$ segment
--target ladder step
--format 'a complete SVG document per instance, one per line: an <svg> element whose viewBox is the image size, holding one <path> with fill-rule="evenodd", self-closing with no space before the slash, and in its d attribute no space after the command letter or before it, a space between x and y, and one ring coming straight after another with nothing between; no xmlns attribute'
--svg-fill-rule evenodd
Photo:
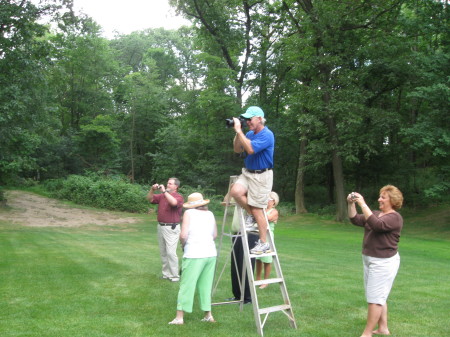
<svg viewBox="0 0 450 337"><path fill-rule="evenodd" d="M291 310L291 305L287 304L282 304L284 305L281 305L269 307L259 309L258 311L260 315L280 311L287 310Z"/></svg>
<svg viewBox="0 0 450 337"><path fill-rule="evenodd" d="M221 204L223 206L235 206L236 204L236 202L230 202L222 201Z"/></svg>
<svg viewBox="0 0 450 337"><path fill-rule="evenodd" d="M223 236L224 236L232 238L241 237L243 236L239 234L235 234L225 233L224 231Z"/></svg>
<svg viewBox="0 0 450 337"><path fill-rule="evenodd" d="M255 286L256 286L260 285L265 284L282 283L284 281L283 278L270 278L272 279L256 280L254 282Z"/></svg>

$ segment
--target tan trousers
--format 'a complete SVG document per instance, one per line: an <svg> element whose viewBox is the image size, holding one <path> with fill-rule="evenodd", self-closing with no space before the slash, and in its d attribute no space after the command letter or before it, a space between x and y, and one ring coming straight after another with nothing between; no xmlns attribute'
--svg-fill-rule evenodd
<svg viewBox="0 0 450 337"><path fill-rule="evenodd" d="M157 229L160 252L161 259L162 263L162 273L163 277L168 278L179 278L179 272L177 250L180 232L180 225L177 225L175 229L170 226L162 226L158 224L158 229Z"/></svg>

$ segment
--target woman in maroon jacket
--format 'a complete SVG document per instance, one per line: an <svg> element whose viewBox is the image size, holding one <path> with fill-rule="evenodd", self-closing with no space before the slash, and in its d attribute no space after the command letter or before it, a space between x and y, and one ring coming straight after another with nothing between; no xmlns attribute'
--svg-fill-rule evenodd
<svg viewBox="0 0 450 337"><path fill-rule="evenodd" d="M400 264L400 257L398 253L398 244L403 223L403 217L396 211L402 207L403 197L399 189L391 185L387 185L381 188L378 201L380 211L371 211L361 194L354 192L350 193L347 198L348 206L348 215L352 223L357 226L364 227L364 235L362 252L363 256L365 293L368 304L368 313L366 327L361 337L367 337L375 334L390 335L387 320L387 300ZM363 214L358 214L356 210L356 203L360 207ZM374 330L377 324L378 328Z"/></svg>

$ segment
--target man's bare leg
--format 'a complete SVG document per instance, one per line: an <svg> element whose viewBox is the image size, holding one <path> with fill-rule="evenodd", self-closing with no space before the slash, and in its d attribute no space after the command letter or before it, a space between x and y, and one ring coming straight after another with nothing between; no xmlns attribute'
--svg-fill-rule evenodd
<svg viewBox="0 0 450 337"><path fill-rule="evenodd" d="M251 209L251 208L247 203L247 189L243 186L239 184L234 183L231 188L230 190L230 194L240 206L246 210L248 214L252 214Z"/></svg>
<svg viewBox="0 0 450 337"><path fill-rule="evenodd" d="M261 242L266 243L267 239L267 223L266 218L264 214L264 210L260 208L252 207L251 206L252 213L257 223L259 232L259 237Z"/></svg>
<svg viewBox="0 0 450 337"><path fill-rule="evenodd" d="M258 226L259 234L259 238L261 242L266 243L267 239L267 223L266 218L264 214L264 209L260 208L253 207L248 205L247 200L247 189L243 186L235 182L231 187L230 194L240 206L246 210L248 214L252 214L253 215Z"/></svg>

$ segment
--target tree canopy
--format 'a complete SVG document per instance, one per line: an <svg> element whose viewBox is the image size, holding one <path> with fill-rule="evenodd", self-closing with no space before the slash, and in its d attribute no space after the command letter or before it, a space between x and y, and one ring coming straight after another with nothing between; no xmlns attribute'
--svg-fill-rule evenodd
<svg viewBox="0 0 450 337"><path fill-rule="evenodd" d="M89 16L73 14L71 1L1 0L0 15L0 184L18 184L31 180L38 181L94 172L105 175L124 175L133 183L147 184L164 181L171 176L178 176L182 183L219 195L225 194L230 175L238 175L243 162L232 151L233 130L225 128L225 119L241 114L249 104L261 106L276 137L274 187L284 202L292 202L297 212L334 212L338 221L346 218L345 197L349 191L356 190L365 194L367 200L376 200L379 188L388 183L396 185L404 192L407 205L417 206L446 200L450 186L449 43L449 8L447 2L432 0L370 0L361 2L313 0L170 0L170 4L193 24L176 30L148 29L108 39L101 37L101 27Z"/></svg>

